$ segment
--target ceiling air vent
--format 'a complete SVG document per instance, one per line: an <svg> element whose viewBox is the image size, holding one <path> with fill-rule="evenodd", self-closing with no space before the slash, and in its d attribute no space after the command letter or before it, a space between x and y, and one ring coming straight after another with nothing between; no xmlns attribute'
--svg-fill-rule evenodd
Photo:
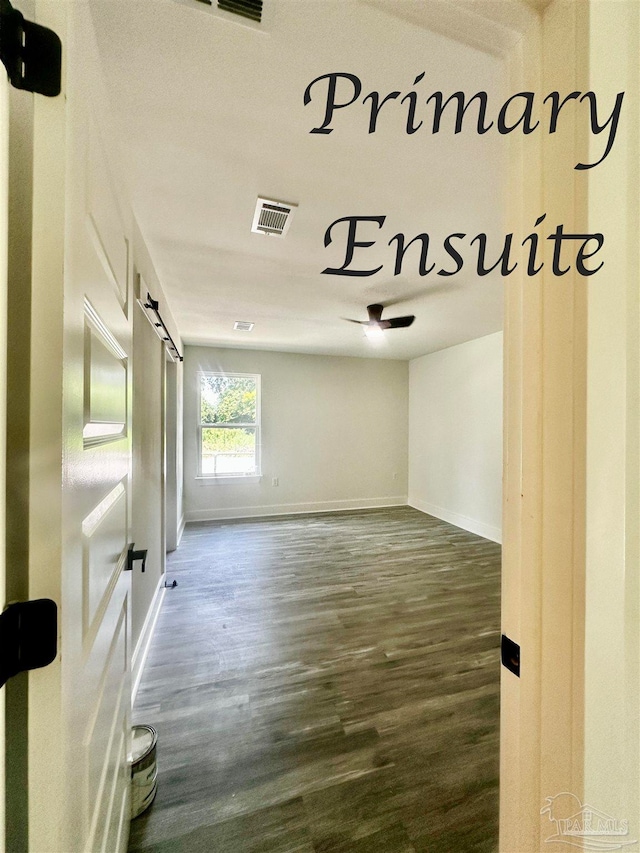
<svg viewBox="0 0 640 853"><path fill-rule="evenodd" d="M285 236L289 228L291 217L297 205L293 204L280 202L258 197L251 230L255 233L259 233L277 236Z"/></svg>
<svg viewBox="0 0 640 853"><path fill-rule="evenodd" d="M235 321L234 326L234 330L240 331L244 331L249 332L253 330L254 324L253 322L245 321Z"/></svg>
<svg viewBox="0 0 640 853"><path fill-rule="evenodd" d="M261 22L263 1L261 0L218 0L218 8L224 11L233 13L257 22Z"/></svg>

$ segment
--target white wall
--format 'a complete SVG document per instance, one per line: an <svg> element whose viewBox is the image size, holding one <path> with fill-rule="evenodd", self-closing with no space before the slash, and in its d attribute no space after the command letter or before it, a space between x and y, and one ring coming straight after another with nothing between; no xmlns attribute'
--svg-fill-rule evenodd
<svg viewBox="0 0 640 853"><path fill-rule="evenodd" d="M132 493L131 540L137 548L147 550L146 571L142 572L140 563L136 564L132 573L131 626L132 647L134 651L134 664L138 664L140 659L139 643L145 622L165 568L164 539L163 535L164 487L162 400L164 363L165 359L164 346L139 305L133 304L133 372L132 417ZM138 673L134 665L134 677Z"/></svg>
<svg viewBox="0 0 640 853"><path fill-rule="evenodd" d="M406 361L332 357L234 349L186 347L184 367L184 492L185 514L188 521L297 512L406 504L407 468L408 365ZM199 370L261 374L262 416L262 479L258 482L220 483L210 479L197 479L197 374ZM273 477L280 479L277 488L272 485Z"/></svg>
<svg viewBox="0 0 640 853"><path fill-rule="evenodd" d="M146 572L142 573L138 562L132 573L131 620L133 693L135 697L151 636L164 593L165 535L169 528L172 548L178 540L183 513L181 468L182 456L182 402L181 398L182 364L172 365L174 373L173 394L165 396L165 371L167 367L165 347L140 306L134 302L132 306L133 316L132 451L132 537L137 549L146 549L148 553ZM146 300L147 290L158 302L161 316L178 348L182 351L182 344L170 306L166 298L152 258L138 226L133 222L132 258L134 271L134 297ZM169 437L165 436L165 418L178 424ZM178 479L166 484L166 470L170 465ZM178 488L168 494L172 484L177 482Z"/></svg>
<svg viewBox="0 0 640 853"><path fill-rule="evenodd" d="M166 425L165 448L166 476L165 489L166 510L165 531L165 544L167 553L177 548L183 523L182 508L182 491L183 487L182 466L182 393L181 386L182 372L181 365L168 359L165 363ZM177 385L180 377L180 386Z"/></svg>
<svg viewBox="0 0 640 853"><path fill-rule="evenodd" d="M502 333L499 332L410 361L409 454L409 505L494 541L501 541L502 457Z"/></svg>
<svg viewBox="0 0 640 853"><path fill-rule="evenodd" d="M176 322L145 240L135 220L133 226L133 255L134 265L143 280L135 286L146 286L153 298L159 302L159 310L163 320L180 352L184 349ZM182 425L183 417L182 402L183 372L182 363L177 363L175 369L175 394L167 398L167 406L172 408L171 416L175 419L177 425L172 446L167 448L167 452L171 452L174 457L173 463L176 467L177 490L172 499L170 524L178 531L177 538L178 543L184 523L182 487L182 462L183 458L182 435ZM148 414L150 419L161 417L162 402L158 396ZM137 296L145 296L145 293L136 293Z"/></svg>

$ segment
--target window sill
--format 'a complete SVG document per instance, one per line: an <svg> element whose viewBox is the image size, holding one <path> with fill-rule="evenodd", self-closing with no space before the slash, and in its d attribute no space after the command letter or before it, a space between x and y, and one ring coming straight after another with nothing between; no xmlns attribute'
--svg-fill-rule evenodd
<svg viewBox="0 0 640 853"><path fill-rule="evenodd" d="M195 479L198 484L202 486L213 485L249 484L255 484L261 481L263 475L229 475L225 476L207 475L198 475Z"/></svg>

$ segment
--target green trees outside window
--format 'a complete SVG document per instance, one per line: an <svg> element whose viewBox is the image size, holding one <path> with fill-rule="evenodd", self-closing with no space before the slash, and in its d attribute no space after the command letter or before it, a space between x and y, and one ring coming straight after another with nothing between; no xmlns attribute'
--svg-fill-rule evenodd
<svg viewBox="0 0 640 853"><path fill-rule="evenodd" d="M200 413L201 475L221 476L249 475L258 473L258 447L259 415L258 402L259 376L237 376L221 374L200 374Z"/></svg>

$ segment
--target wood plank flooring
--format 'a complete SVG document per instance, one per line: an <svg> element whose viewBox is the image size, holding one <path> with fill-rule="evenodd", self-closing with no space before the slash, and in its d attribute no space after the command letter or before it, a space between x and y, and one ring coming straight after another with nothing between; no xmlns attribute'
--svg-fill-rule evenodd
<svg viewBox="0 0 640 853"><path fill-rule="evenodd" d="M149 811L133 821L129 851L151 853L479 853L497 850L500 546L406 507L187 526L180 548L168 560L167 578L180 584L167 592L134 710L134 719L158 728L159 795Z"/></svg>

